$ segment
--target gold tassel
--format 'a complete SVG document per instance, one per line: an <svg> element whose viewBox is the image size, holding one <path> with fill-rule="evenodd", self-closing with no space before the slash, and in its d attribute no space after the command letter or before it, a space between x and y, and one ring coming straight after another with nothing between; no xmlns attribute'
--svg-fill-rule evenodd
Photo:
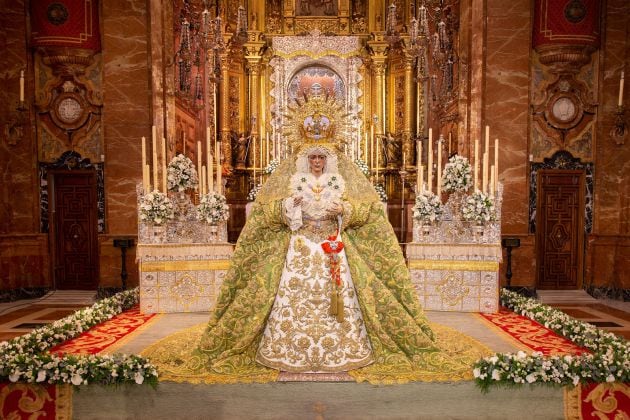
<svg viewBox="0 0 630 420"><path fill-rule="evenodd" d="M344 321L344 302L342 292L342 290L338 290L337 293L336 301L337 305L336 318L339 323L343 323Z"/></svg>
<svg viewBox="0 0 630 420"><path fill-rule="evenodd" d="M331 289L331 293L330 298L331 296L331 301L329 311L329 315L337 315L338 311L338 303L336 286L333 282Z"/></svg>

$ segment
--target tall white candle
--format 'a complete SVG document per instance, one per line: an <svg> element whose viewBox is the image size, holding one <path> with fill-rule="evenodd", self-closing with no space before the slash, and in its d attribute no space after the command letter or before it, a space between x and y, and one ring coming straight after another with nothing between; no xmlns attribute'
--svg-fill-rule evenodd
<svg viewBox="0 0 630 420"><path fill-rule="evenodd" d="M491 165L490 172L490 184L488 189L488 193L490 197L494 197L495 193L494 194L495 176L495 166L493 165Z"/></svg>
<svg viewBox="0 0 630 420"><path fill-rule="evenodd" d="M362 157L365 163L367 164L368 162L368 134L366 131L365 136L363 152L363 156Z"/></svg>
<svg viewBox="0 0 630 420"><path fill-rule="evenodd" d="M163 136L162 147L162 180L163 192L167 194L167 165L166 144L166 140Z"/></svg>
<svg viewBox="0 0 630 420"><path fill-rule="evenodd" d="M422 143L419 139L417 142L417 160L416 164L417 172L417 186L415 190L420 191L421 187L421 183L422 161Z"/></svg>
<svg viewBox="0 0 630 420"><path fill-rule="evenodd" d="M159 190L158 173L158 169L157 148L157 144L156 127L152 125L152 161L153 177L153 181L152 185L154 190Z"/></svg>
<svg viewBox="0 0 630 420"><path fill-rule="evenodd" d="M481 185L481 191L485 194L489 193L488 192L488 155L485 151L483 154L483 182Z"/></svg>
<svg viewBox="0 0 630 420"><path fill-rule="evenodd" d="M489 152L489 141L490 143L489 136L489 125L486 125L485 128L485 145L484 152L487 153Z"/></svg>
<svg viewBox="0 0 630 420"><path fill-rule="evenodd" d="M623 103L623 85L624 81L623 74L623 70L621 73L621 77L619 80L619 100L617 100L617 106L621 106Z"/></svg>
<svg viewBox="0 0 630 420"><path fill-rule="evenodd" d="M495 173L494 182L492 185L492 187L495 193L499 190L497 188L498 184L498 170L499 164L498 166L499 159L498 161L499 153L499 139L495 137L495 142L494 161L494 171Z"/></svg>
<svg viewBox="0 0 630 420"><path fill-rule="evenodd" d="M208 160L209 158L207 165L208 165L206 169L207 174L208 188L208 192L212 193L214 191L213 180L214 175L213 172L213 158L212 154L210 154Z"/></svg>
<svg viewBox="0 0 630 420"><path fill-rule="evenodd" d="M269 161L269 155L270 145L269 138L269 134L270 133L266 132L266 140L265 153L265 157L266 165L264 166L268 165Z"/></svg>
<svg viewBox="0 0 630 420"><path fill-rule="evenodd" d="M453 133L449 132L448 139L448 155L450 158L452 151L452 134Z"/></svg>
<svg viewBox="0 0 630 420"><path fill-rule="evenodd" d="M204 195L208 193L207 183L208 175L207 165L202 165L201 172L201 194Z"/></svg>
<svg viewBox="0 0 630 420"><path fill-rule="evenodd" d="M429 128L428 149L428 157L427 174L428 192L432 192L432 183L433 179L432 177L433 161L433 157L432 134L432 130L433 129Z"/></svg>
<svg viewBox="0 0 630 420"><path fill-rule="evenodd" d="M148 164L146 164L143 168L143 172L145 177L147 181L146 190L144 191L149 192L151 191L150 172L150 168Z"/></svg>
<svg viewBox="0 0 630 420"><path fill-rule="evenodd" d="M199 184L199 194L202 195L204 194L203 189L203 185L202 164L202 154L201 141L197 141L197 168Z"/></svg>
<svg viewBox="0 0 630 420"><path fill-rule="evenodd" d="M185 157L186 153L186 144L187 140L186 135L186 130L184 130L183 133L183 140L182 149L182 153Z"/></svg>
<svg viewBox="0 0 630 420"><path fill-rule="evenodd" d="M20 86L19 95L19 99L21 103L24 102L25 94L25 90L24 92L25 87L24 70L21 70L20 73L20 78L19 82Z"/></svg>
<svg viewBox="0 0 630 420"><path fill-rule="evenodd" d="M220 142L217 141L216 144L217 166L217 192L221 194L222 194L222 176L221 157Z"/></svg>
<svg viewBox="0 0 630 420"><path fill-rule="evenodd" d="M374 143L374 126L372 123L370 131L370 146L371 144L370 153L370 166L373 170L374 168L374 161L375 163L374 156L374 148L375 150Z"/></svg>
<svg viewBox="0 0 630 420"><path fill-rule="evenodd" d="M424 191L424 167L425 166L421 165L419 167L419 183L417 189L418 187L419 194L422 194Z"/></svg>
<svg viewBox="0 0 630 420"><path fill-rule="evenodd" d="M380 153L379 152L379 137L376 137L375 141L376 147L375 146L376 160L376 176L378 182L379 168L380 161L379 157Z"/></svg>
<svg viewBox="0 0 630 420"><path fill-rule="evenodd" d="M212 192L212 186L213 170L211 148L211 144L210 127L206 127L206 169L207 181L206 186L207 188L205 193Z"/></svg>
<svg viewBox="0 0 630 420"><path fill-rule="evenodd" d="M442 149L443 137L441 134L440 137L438 141L438 154L437 173L437 177L436 181L437 187L437 192L438 198L441 194L441 186L442 166L441 168L442 160Z"/></svg>
<svg viewBox="0 0 630 420"><path fill-rule="evenodd" d="M478 155L479 157L479 140L475 138L474 151L474 168L473 173L474 171L474 190L478 190L479 189L478 180L479 160Z"/></svg>
<svg viewBox="0 0 630 420"><path fill-rule="evenodd" d="M255 151L256 141L256 136L252 135L251 142L251 148L253 160L252 165L253 163L253 177L254 185L256 185L256 155Z"/></svg>
<svg viewBox="0 0 630 420"><path fill-rule="evenodd" d="M146 139L143 135L141 143L142 165L142 183L145 193L148 192L148 187L147 183L145 167L146 167Z"/></svg>

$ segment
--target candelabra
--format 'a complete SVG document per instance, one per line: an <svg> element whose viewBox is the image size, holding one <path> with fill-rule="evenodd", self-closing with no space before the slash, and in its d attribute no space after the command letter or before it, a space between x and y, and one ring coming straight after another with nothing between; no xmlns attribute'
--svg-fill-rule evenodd
<svg viewBox="0 0 630 420"><path fill-rule="evenodd" d="M416 59L416 81L421 82L429 82L430 96L432 105L437 108L443 107L455 98L455 77L454 72L455 66L458 61L455 40L458 29L458 22L453 13L453 7L444 0L425 0L418 7L412 6L412 17L407 27L408 33L405 39L407 43L407 52ZM388 7L385 39L392 45L398 43L402 38L397 30L396 7L393 3Z"/></svg>
<svg viewBox="0 0 630 420"><path fill-rule="evenodd" d="M218 10L213 19L206 1L201 4L195 3L190 0L185 0L180 10L179 22L175 29L178 37L178 42L176 54L176 62L177 96L191 108L199 110L204 106L204 84L203 76L206 75L209 81L215 83L219 82L221 78L221 54L226 48L222 30L223 22ZM236 34L240 38L244 31L246 35L246 22L245 11L240 7L239 12L238 24ZM244 28L242 24L243 19L245 23Z"/></svg>
<svg viewBox="0 0 630 420"><path fill-rule="evenodd" d="M625 121L625 106L621 105L617 107L617 108L614 126L609 133L617 145L621 145L625 144L625 139L627 135L628 131Z"/></svg>
<svg viewBox="0 0 630 420"><path fill-rule="evenodd" d="M9 145L15 145L24 138L25 130L29 123L28 106L24 100L20 100L15 107L15 111L11 113L5 126L5 137Z"/></svg>

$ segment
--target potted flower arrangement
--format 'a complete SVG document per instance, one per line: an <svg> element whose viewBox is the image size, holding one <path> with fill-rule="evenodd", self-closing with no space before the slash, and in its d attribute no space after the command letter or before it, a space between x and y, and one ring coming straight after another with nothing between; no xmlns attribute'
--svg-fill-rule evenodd
<svg viewBox="0 0 630 420"><path fill-rule="evenodd" d="M189 189L196 189L198 186L198 174L192 161L187 157L182 154L179 154L172 159L167 168L167 189L176 193L177 213L180 219L184 219L188 211L190 200L185 191Z"/></svg>
<svg viewBox="0 0 630 420"><path fill-rule="evenodd" d="M211 192L201 197L200 203L197 207L197 219L206 222L210 227L210 232L213 240L216 239L218 230L217 226L219 222L227 221L229 217L229 207L225 196L216 192Z"/></svg>
<svg viewBox="0 0 630 420"><path fill-rule="evenodd" d="M193 163L190 159L182 154L179 154L173 158L168 165L167 170L167 187L169 191L179 192L183 192L188 189L196 189L198 186L198 175Z"/></svg>
<svg viewBox="0 0 630 420"><path fill-rule="evenodd" d="M477 190L463 201L462 214L463 219L470 222L474 222L477 226L482 226L495 219L495 208L493 200L487 195L482 192Z"/></svg>
<svg viewBox="0 0 630 420"><path fill-rule="evenodd" d="M140 220L151 226L153 230L153 241L158 242L163 241L166 226L165 226L168 221L174 218L174 209L172 203L165 194L156 190L143 196L140 203L139 210Z"/></svg>
<svg viewBox="0 0 630 420"><path fill-rule="evenodd" d="M448 193L465 192L472 186L472 173L470 164L467 158L457 155L453 155L445 165L441 181L443 190Z"/></svg>
<svg viewBox="0 0 630 420"><path fill-rule="evenodd" d="M430 192L425 192L416 196L415 204L413 208L413 218L419 221L432 223L440 220L440 218L443 212L442 204L438 196Z"/></svg>

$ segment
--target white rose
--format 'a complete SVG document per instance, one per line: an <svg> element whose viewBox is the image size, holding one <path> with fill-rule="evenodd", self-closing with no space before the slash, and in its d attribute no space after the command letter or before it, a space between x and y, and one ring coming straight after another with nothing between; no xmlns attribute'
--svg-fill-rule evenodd
<svg viewBox="0 0 630 420"><path fill-rule="evenodd" d="M500 372L499 371L495 369L492 373L492 379L496 381L499 381L501 378Z"/></svg>
<svg viewBox="0 0 630 420"><path fill-rule="evenodd" d="M39 370L37 375L36 382L43 382L46 378L46 371L44 370Z"/></svg>
<svg viewBox="0 0 630 420"><path fill-rule="evenodd" d="M78 374L73 374L71 378L71 383L76 386L81 385L83 382L83 378Z"/></svg>

